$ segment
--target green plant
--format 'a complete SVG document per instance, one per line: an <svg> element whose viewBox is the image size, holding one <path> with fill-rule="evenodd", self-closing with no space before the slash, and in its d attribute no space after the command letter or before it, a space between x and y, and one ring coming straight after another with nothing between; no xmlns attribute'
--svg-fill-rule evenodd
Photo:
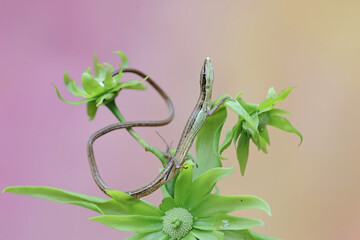
<svg viewBox="0 0 360 240"><path fill-rule="evenodd" d="M159 208L143 200L137 199L117 190L110 190L106 192L112 199L105 199L43 186L19 186L7 187L3 191L33 196L59 202L77 205L93 210L102 215L90 219L116 229L136 233L127 240L144 239L228 239L266 240L275 239L260 235L248 229L263 224L261 220L229 215L233 211L241 209L260 209L270 215L270 207L266 202L256 196L238 195L230 196L220 195L214 185L222 178L232 173L233 169L223 168L221 162L225 158L220 155L234 142L242 176L244 175L248 159L250 139L262 152L267 153L266 147L270 144L267 126L272 126L285 131L297 134L302 142L302 135L281 115L289 112L274 107L276 103L283 101L294 88L288 88L276 95L274 88L270 88L266 99L259 104L247 103L239 95L232 101L226 101L212 116L207 119L196 140L196 161L200 167L194 169L191 162L187 162L184 169L169 183L162 187L163 199ZM70 104L79 104L87 102L87 110L90 120L94 118L98 107L105 104L121 123L125 121L114 101L120 90L125 89L132 89L143 90L147 87L141 84L146 78L141 81L132 80L127 82L120 82L122 69L128 66L127 57L121 52L115 52L121 56L120 74L112 76L113 67L109 64L100 64L95 54L93 76L88 68L82 75L82 87L78 85L65 72L64 81L68 90L75 96L85 98L79 101L72 101L64 100L56 87L57 96L63 101ZM238 115L238 120L234 126L227 131L223 144L219 143L223 126L227 116L227 107ZM160 150L151 146L132 129L127 130L143 147L148 149L160 159L164 165L166 161ZM230 96L224 95L214 101L213 106L223 98Z"/></svg>

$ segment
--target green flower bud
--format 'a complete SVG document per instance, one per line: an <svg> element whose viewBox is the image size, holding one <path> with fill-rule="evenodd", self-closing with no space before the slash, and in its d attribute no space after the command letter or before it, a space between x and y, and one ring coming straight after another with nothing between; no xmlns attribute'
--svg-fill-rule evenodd
<svg viewBox="0 0 360 240"><path fill-rule="evenodd" d="M269 113L265 112L258 115L259 120L259 124L258 128L259 132L263 132L270 121Z"/></svg>
<svg viewBox="0 0 360 240"><path fill-rule="evenodd" d="M192 228L193 226L193 216L186 209L182 208L173 208L165 213L165 215L163 218L163 232L167 234L169 236L174 240L180 239L186 236Z"/></svg>

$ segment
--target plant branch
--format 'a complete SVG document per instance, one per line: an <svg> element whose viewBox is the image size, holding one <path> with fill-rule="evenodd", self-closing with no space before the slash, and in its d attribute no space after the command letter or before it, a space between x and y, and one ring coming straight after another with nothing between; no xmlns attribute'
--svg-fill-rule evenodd
<svg viewBox="0 0 360 240"><path fill-rule="evenodd" d="M128 133L146 150L144 151L148 151L152 153L160 160L164 167L167 164L168 160L164 155L162 151L157 148L152 146L148 143L132 128L127 128ZM106 105L108 108L115 116L120 122L126 122L126 121L124 117L120 112L117 106L116 105L115 101L111 100L113 101L108 102Z"/></svg>

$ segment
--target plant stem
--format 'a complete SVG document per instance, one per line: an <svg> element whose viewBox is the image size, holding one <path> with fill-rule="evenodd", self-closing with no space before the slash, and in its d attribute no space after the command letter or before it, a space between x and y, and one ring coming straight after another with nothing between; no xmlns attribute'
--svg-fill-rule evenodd
<svg viewBox="0 0 360 240"><path fill-rule="evenodd" d="M168 160L164 155L162 151L157 148L154 147L147 143L134 129L130 128L126 128L126 129L133 138L143 147L144 147L145 151L148 151L152 153L160 160L164 167L166 165ZM120 112L117 106L116 105L115 101L111 100L113 101L108 102L106 105L108 108L115 116L120 122L126 122L125 118L124 117Z"/></svg>

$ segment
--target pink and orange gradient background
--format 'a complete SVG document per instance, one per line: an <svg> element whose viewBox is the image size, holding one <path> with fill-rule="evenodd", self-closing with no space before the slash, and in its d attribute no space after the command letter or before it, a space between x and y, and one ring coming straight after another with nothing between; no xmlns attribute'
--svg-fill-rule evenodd
<svg viewBox="0 0 360 240"><path fill-rule="evenodd" d="M116 64L120 61L111 51L122 50L128 55L131 65L151 74L173 99L176 109L176 118L171 124L157 130L169 141L177 141L187 118L197 98L199 70L206 55L212 58L215 70L215 82L214 99L224 92L234 96L241 90L248 101L259 102L263 100L269 87L274 86L278 91L291 86L299 86L279 107L293 111L289 119L304 135L304 143L297 148L299 140L296 136L275 130L270 131L272 143L267 156L252 147L246 177L240 177L233 148L224 154L230 157L225 166L236 166L236 173L220 182L221 194L251 194L264 198L272 206L272 217L257 211L244 211L236 213L263 219L267 226L254 229L266 235L286 239L360 239L360 204L359 143L360 31L360 1L109 1L0 1L1 100L0 109L1 132L0 189L13 185L46 185L97 196L104 197L92 180L87 162L85 144L90 133L116 120L103 106L94 121L88 122L84 105L72 106L59 102L50 83L55 83L67 99L74 99L64 89L62 75L66 68L71 76L79 81L81 73L92 63L93 52L98 53L100 60ZM117 231L86 219L98 214L82 208L14 194L0 194L0 238L8 240L19 239L122 239L131 234ZM124 190L143 185L155 176L160 165L156 159L142 150L124 131L110 133L96 144L96 154L105 179L113 187ZM135 91L124 91L118 99L120 108L129 120L158 119L166 117L165 105L150 89L143 95ZM153 129L137 129L151 143L163 149L163 144ZM158 192L146 199L156 204L161 200ZM231 114L226 129L234 123L235 117Z"/></svg>

